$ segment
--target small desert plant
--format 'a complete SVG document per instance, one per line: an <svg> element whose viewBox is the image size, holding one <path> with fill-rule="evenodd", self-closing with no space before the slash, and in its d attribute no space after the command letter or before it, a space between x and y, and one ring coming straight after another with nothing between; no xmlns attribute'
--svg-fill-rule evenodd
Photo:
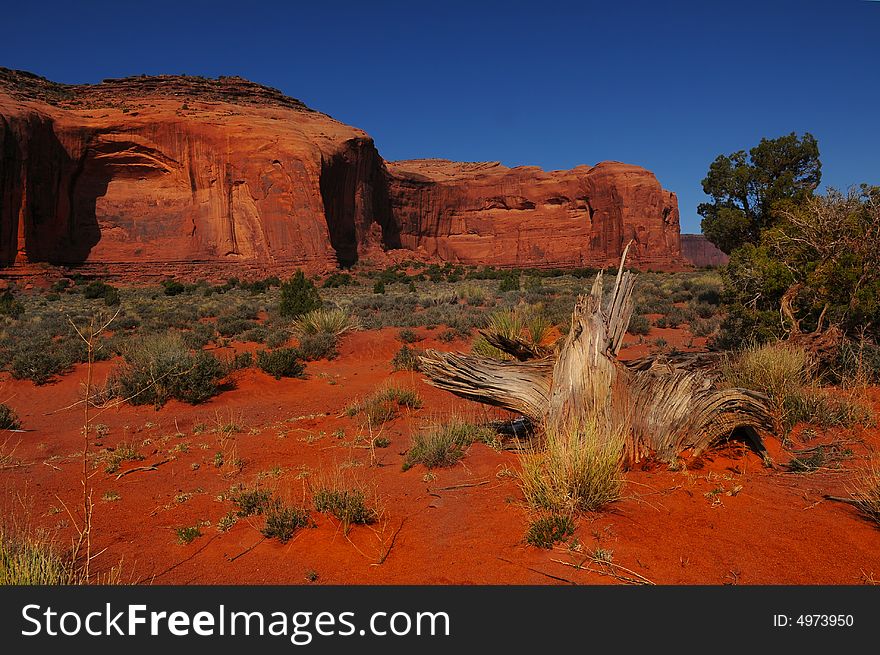
<svg viewBox="0 0 880 655"><path fill-rule="evenodd" d="M117 472L123 462L128 461L142 461L144 457L133 444L125 443L119 443L113 451L108 451L105 457L105 472L109 473L113 473Z"/></svg>
<svg viewBox="0 0 880 655"><path fill-rule="evenodd" d="M483 331L489 334L493 334L513 339L520 337L525 329L522 313L516 310L506 310L493 313L489 318L488 325ZM472 351L479 355L504 360L511 360L512 356L489 344L484 336L480 335L473 341Z"/></svg>
<svg viewBox="0 0 880 655"><path fill-rule="evenodd" d="M567 513L550 513L538 517L531 521L525 536L526 543L541 548L550 549L557 543L564 541L573 535L575 530L575 524L571 515Z"/></svg>
<svg viewBox="0 0 880 655"><path fill-rule="evenodd" d="M429 429L415 437L403 464L404 472L419 462L428 468L451 466L461 459L470 445L476 442L492 443L496 438L496 432L490 428L472 423L458 417L454 417L447 422L433 426Z"/></svg>
<svg viewBox="0 0 880 655"><path fill-rule="evenodd" d="M315 490L313 497L315 508L318 512L330 514L342 522L344 526L355 524L371 524L377 520L377 512L366 504L366 496L363 490L355 488L342 488L338 486L322 486Z"/></svg>
<svg viewBox="0 0 880 655"><path fill-rule="evenodd" d="M338 354L337 347L337 338L334 334L328 333L303 334L299 339L299 344L297 350L301 358L305 361L314 361L322 359L334 359Z"/></svg>
<svg viewBox="0 0 880 655"><path fill-rule="evenodd" d="M281 285L281 295L279 311L282 316L296 318L321 307L321 299L317 289L311 281L307 279L302 271L298 270L290 279Z"/></svg>
<svg viewBox="0 0 880 655"><path fill-rule="evenodd" d="M289 348L281 348L271 351L260 351L257 355L257 364L260 369L266 373L273 376L277 379L284 377L302 377L304 370L304 365L299 361L300 353L297 349Z"/></svg>
<svg viewBox="0 0 880 655"><path fill-rule="evenodd" d="M409 328L405 328L398 332L398 339L405 344L410 344L414 343L423 339L415 330Z"/></svg>
<svg viewBox="0 0 880 655"><path fill-rule="evenodd" d="M594 511L619 498L622 486L621 458L623 447L622 435L603 433L594 421L586 421L564 426L551 426L544 432L544 450L526 454L523 458L519 481L527 503L533 508L562 514L580 511Z"/></svg>
<svg viewBox="0 0 880 655"><path fill-rule="evenodd" d="M649 334L651 327L651 323L649 319L642 314L634 314L631 319L628 327L627 332L633 335L640 335L644 336Z"/></svg>
<svg viewBox="0 0 880 655"><path fill-rule="evenodd" d="M407 345L403 345L393 358L391 363L394 370L397 371L403 370L416 371L420 371L420 363L419 356L424 354L425 351L421 349L411 348Z"/></svg>
<svg viewBox="0 0 880 655"><path fill-rule="evenodd" d="M277 538L280 542L285 543L291 538L297 529L310 525L309 512L304 509L284 505L280 500L275 499L265 508L265 516L266 522L261 534L267 538Z"/></svg>
<svg viewBox="0 0 880 655"><path fill-rule="evenodd" d="M189 544L197 538L203 536L199 525L193 526L184 526L175 528L175 533L180 544Z"/></svg>
<svg viewBox="0 0 880 655"><path fill-rule="evenodd" d="M520 280L519 275L513 274L509 274L502 277L498 290L500 294L511 291L520 291Z"/></svg>
<svg viewBox="0 0 880 655"><path fill-rule="evenodd" d="M351 405L346 409L346 413L350 416L362 415L366 423L371 426L379 426L396 417L399 408L404 407L415 409L422 407L422 401L416 391L393 385L389 385L378 390L364 399Z"/></svg>
<svg viewBox="0 0 880 655"><path fill-rule="evenodd" d="M270 491L263 489L237 489L232 492L230 499L238 508L236 513L238 517L245 517L263 513L271 503L272 495Z"/></svg>
<svg viewBox="0 0 880 655"><path fill-rule="evenodd" d="M230 529L237 523L238 517L235 512L229 512L218 520L217 525L218 530L222 532L226 532Z"/></svg>
<svg viewBox="0 0 880 655"><path fill-rule="evenodd" d="M0 430L15 430L20 429L21 423L19 418L14 410L13 410L5 404L0 403Z"/></svg>
<svg viewBox="0 0 880 655"><path fill-rule="evenodd" d="M331 308L329 309L315 309L299 317L293 324L293 330L299 335L329 334L337 338L346 332L357 329L358 322L342 309Z"/></svg>

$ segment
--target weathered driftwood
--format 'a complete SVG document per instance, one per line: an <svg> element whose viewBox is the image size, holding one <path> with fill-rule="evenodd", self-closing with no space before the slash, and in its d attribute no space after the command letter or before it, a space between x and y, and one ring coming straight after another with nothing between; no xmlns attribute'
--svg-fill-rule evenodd
<svg viewBox="0 0 880 655"><path fill-rule="evenodd" d="M771 426L764 396L749 390L715 388L709 356L641 358L628 365L616 359L633 311L632 293L637 276L623 269L623 259L609 298L603 302L603 275L599 272L589 294L578 297L567 336L555 353L533 360L523 342L513 339L495 339L489 342L511 354L520 361L508 361L429 350L422 356L422 369L431 384L465 398L515 411L544 427L562 427L588 421L596 422L605 435L625 435L624 460L630 464L650 454L668 462L677 458L682 451L691 450L695 455L741 428L761 446L756 430Z"/></svg>

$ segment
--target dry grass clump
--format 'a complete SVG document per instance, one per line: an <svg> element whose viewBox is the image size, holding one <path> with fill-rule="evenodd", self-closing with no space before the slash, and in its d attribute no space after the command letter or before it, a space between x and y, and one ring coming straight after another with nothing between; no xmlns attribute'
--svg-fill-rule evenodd
<svg viewBox="0 0 880 655"><path fill-rule="evenodd" d="M71 561L60 554L45 534L23 533L0 526L0 585L58 585L79 584L84 582Z"/></svg>
<svg viewBox="0 0 880 655"><path fill-rule="evenodd" d="M445 422L432 425L425 431L415 436L403 464L404 472L419 462L428 468L452 466L462 458L470 445L476 442L493 443L498 438L495 430L466 420L460 417L453 417Z"/></svg>
<svg viewBox="0 0 880 655"><path fill-rule="evenodd" d="M856 487L850 494L853 499L855 507L869 520L880 526L880 469L873 465L863 476L858 482Z"/></svg>
<svg viewBox="0 0 880 655"><path fill-rule="evenodd" d="M775 343L749 347L727 362L723 370L724 379L730 386L750 389L764 393L768 398L775 431L780 435L785 433L791 417L791 409L795 399L803 394L803 390L812 383L813 363L808 354L802 349L795 346L781 343Z"/></svg>
<svg viewBox="0 0 880 655"><path fill-rule="evenodd" d="M397 417L400 408L419 409L422 405L422 400L415 390L393 385L388 385L378 390L369 396L348 406L345 413L352 417L360 415L366 424L374 427L379 426Z"/></svg>
<svg viewBox="0 0 880 655"><path fill-rule="evenodd" d="M784 437L798 422L809 422L825 427L850 427L857 424L869 424L874 420L870 408L852 395L845 397L830 394L819 386L813 361L809 354L799 347L782 342L749 347L727 362L723 370L725 381L731 386L747 388L764 393L768 397L775 431Z"/></svg>
<svg viewBox="0 0 880 655"><path fill-rule="evenodd" d="M595 422L590 421L566 426L550 427L546 430L542 451L534 451L523 456L520 476L520 484L528 505L534 509L563 514L597 510L620 497L623 482L621 463L624 440L621 434L603 434Z"/></svg>

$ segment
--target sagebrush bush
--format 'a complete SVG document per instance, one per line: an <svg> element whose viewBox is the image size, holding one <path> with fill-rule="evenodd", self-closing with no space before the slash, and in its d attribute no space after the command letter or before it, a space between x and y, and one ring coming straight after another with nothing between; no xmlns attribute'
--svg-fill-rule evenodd
<svg viewBox="0 0 880 655"><path fill-rule="evenodd" d="M203 402L220 393L220 381L224 374L223 366L214 356L201 350L193 352L188 349L179 333L171 332L162 334L154 334L135 339L124 347L123 362L114 369L108 381L116 395L135 405L152 404L160 407L172 398L192 404Z"/></svg>
<svg viewBox="0 0 880 655"><path fill-rule="evenodd" d="M552 513L542 515L531 521L525 536L526 543L544 549L551 549L556 543L563 542L574 534L575 528L574 520L569 513Z"/></svg>
<svg viewBox="0 0 880 655"><path fill-rule="evenodd" d="M314 491L313 499L316 511L330 514L342 522L345 527L351 524L370 524L375 522L378 518L376 510L368 506L366 499L366 495L363 490L355 488L342 488L338 486L322 486Z"/></svg>
<svg viewBox="0 0 880 655"><path fill-rule="evenodd" d="M288 506L277 499L275 499L265 507L265 525L261 532L266 538L276 538L283 543L289 541L297 529L309 526L311 522L309 516L308 510L295 507Z"/></svg>
<svg viewBox="0 0 880 655"><path fill-rule="evenodd" d="M300 350L293 348L279 348L279 349L268 351L259 351L257 354L257 365L261 370L277 379L284 377L293 378L302 376L304 372L304 366L300 360Z"/></svg>
<svg viewBox="0 0 880 655"><path fill-rule="evenodd" d="M419 357L426 352L422 349L411 348L404 344L397 352L392 359L392 366L395 371L405 370L416 371L420 371L420 362Z"/></svg>
<svg viewBox="0 0 880 655"><path fill-rule="evenodd" d="M534 451L523 456L519 479L526 501L532 508L562 514L597 510L620 497L622 486L621 458L623 449L623 439L621 435L603 434L594 422L586 421L581 423L547 429L544 438L543 451Z"/></svg>
<svg viewBox="0 0 880 655"><path fill-rule="evenodd" d="M651 327L651 321L645 316L641 314L634 314L631 319L628 327L627 332L633 335L640 335L644 336L649 334Z"/></svg>
<svg viewBox="0 0 880 655"><path fill-rule="evenodd" d="M244 517L261 514L268 508L272 500L272 496L271 492L265 489L249 489L237 488L232 491L230 495L230 499L237 508L237 517Z"/></svg>
<svg viewBox="0 0 880 655"><path fill-rule="evenodd" d="M476 442L494 443L497 438L496 432L491 428L473 423L458 417L454 417L445 422L432 426L427 430L416 435L402 465L404 472L419 462L428 468L452 466L462 458L470 445Z"/></svg>
<svg viewBox="0 0 880 655"><path fill-rule="evenodd" d="M15 430L20 429L21 423L19 418L15 411L10 408L6 404L0 403L0 430Z"/></svg>
<svg viewBox="0 0 880 655"><path fill-rule="evenodd" d="M322 359L333 359L338 355L337 346L337 337L331 333L320 332L322 333L305 334L300 337L297 350L301 359L305 361L314 361Z"/></svg>

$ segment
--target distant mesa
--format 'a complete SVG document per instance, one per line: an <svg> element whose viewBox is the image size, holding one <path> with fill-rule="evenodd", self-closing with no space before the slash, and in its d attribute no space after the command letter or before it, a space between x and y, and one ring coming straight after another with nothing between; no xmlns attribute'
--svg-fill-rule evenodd
<svg viewBox="0 0 880 655"><path fill-rule="evenodd" d="M368 134L309 108L277 90L235 77L142 76L108 80L94 85L62 85L25 72L0 68L0 266L21 268L40 262L160 275L175 271L205 273L235 266L258 272L305 268L323 270L367 260L380 264L414 258L506 267L596 267L617 263L624 246L633 239L630 263L641 268L673 270L689 266L682 253L676 194L663 190L653 174L640 167L611 161L564 171L544 171L536 167L509 168L497 162L467 163L436 159L384 162Z"/></svg>

